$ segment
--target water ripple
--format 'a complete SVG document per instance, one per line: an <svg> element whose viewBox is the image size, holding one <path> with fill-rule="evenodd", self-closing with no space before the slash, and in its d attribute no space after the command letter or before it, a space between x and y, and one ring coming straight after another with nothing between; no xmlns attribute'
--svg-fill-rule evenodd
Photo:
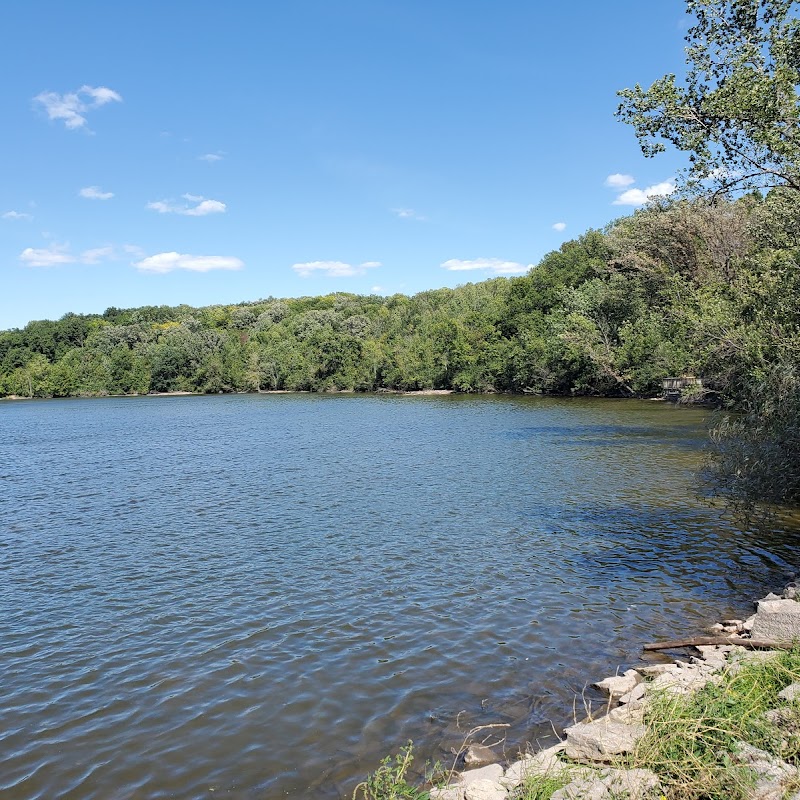
<svg viewBox="0 0 800 800"><path fill-rule="evenodd" d="M702 412L643 403L565 401L531 398L279 396L152 398L3 403L0 411L0 508L0 602L4 703L0 710L0 795L16 798L201 798L213 791L234 798L341 797L393 746L413 737L424 756L442 756L472 725L503 720L514 724L511 745L569 720L573 695L586 681L634 661L644 639L698 629L708 618L746 611L746 600L780 581L793 551L785 534L738 530L696 499L691 488L704 434Z"/></svg>

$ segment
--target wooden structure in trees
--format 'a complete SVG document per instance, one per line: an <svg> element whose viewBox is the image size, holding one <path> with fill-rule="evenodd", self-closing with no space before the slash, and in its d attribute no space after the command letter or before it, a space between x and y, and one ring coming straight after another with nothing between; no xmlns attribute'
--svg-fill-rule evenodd
<svg viewBox="0 0 800 800"><path fill-rule="evenodd" d="M662 383L664 400L679 401L685 389L695 389L702 390L703 384L702 379L694 376L686 375L685 376L664 378Z"/></svg>

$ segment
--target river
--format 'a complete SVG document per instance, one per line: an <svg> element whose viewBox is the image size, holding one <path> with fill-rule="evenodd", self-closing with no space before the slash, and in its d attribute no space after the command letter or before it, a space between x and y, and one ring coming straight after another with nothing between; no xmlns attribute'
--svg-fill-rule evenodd
<svg viewBox="0 0 800 800"><path fill-rule="evenodd" d="M748 600L784 582L793 550L784 531L741 530L696 496L694 472L701 463L706 411L651 402L520 397L306 395L302 394L5 402L0 405L0 797L77 799L349 797L356 781L388 752L412 738L421 758L444 758L474 724L511 723L506 749L569 722L574 698L586 684L636 661L643 641L698 632L710 619L748 612Z"/></svg>

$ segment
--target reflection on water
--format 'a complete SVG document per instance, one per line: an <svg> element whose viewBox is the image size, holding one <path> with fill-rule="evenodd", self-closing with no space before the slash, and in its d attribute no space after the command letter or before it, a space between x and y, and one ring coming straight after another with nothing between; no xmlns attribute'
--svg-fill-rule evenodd
<svg viewBox="0 0 800 800"><path fill-rule="evenodd" d="M635 661L644 640L697 631L710 618L747 611L747 600L782 581L792 552L784 534L737 530L692 493L692 471L700 463L704 412L651 403L530 398L400 397L276 395L87 400L9 403L0 405L0 571L0 645L4 702L0 708L0 793L16 798L201 798L212 792L235 798L348 797L354 783L390 749L412 737L423 756L442 757L476 723L512 722L509 747L570 720L573 696L586 682Z"/></svg>

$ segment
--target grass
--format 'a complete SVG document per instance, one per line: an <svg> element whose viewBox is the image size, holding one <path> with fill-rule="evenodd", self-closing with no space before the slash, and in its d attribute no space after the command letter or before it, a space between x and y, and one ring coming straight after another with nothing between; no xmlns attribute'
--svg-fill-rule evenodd
<svg viewBox="0 0 800 800"><path fill-rule="evenodd" d="M416 800L429 800L429 793L409 783L407 777L414 759L413 752L413 745L410 740L407 745L401 748L396 755L384 758L375 772L368 775L366 780L356 786L353 795L353 800Z"/></svg>
<svg viewBox="0 0 800 800"><path fill-rule="evenodd" d="M553 793L567 785L572 779L569 770L565 769L541 775L528 776L513 794L514 800L550 800Z"/></svg>
<svg viewBox="0 0 800 800"><path fill-rule="evenodd" d="M738 743L743 741L796 765L800 754L800 704L787 705L777 697L783 688L800 680L800 650L793 650L766 661L747 661L732 664L721 673L719 684L710 683L693 695L673 695L666 692L652 693L645 720L648 730L627 766L651 769L660 777L667 800L743 800L754 783L753 772L735 763L734 754ZM784 706L778 725L765 716L766 712Z"/></svg>

